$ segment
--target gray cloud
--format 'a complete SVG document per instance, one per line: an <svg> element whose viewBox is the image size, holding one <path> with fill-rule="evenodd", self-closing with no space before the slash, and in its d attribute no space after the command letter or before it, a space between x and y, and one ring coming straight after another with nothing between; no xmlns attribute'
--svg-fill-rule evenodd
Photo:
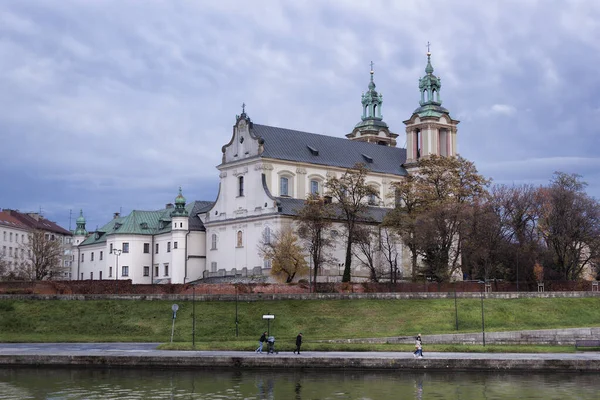
<svg viewBox="0 0 600 400"><path fill-rule="evenodd" d="M6 170L22 169L21 183L4 177L0 207L37 208L40 204L63 225L67 210L83 207L100 221L116 208L157 207L172 199L181 183L188 198L211 199L216 195L220 147L229 140L234 119L244 101L253 121L338 136L348 133L360 117L360 93L367 88L369 61L375 61L375 80L384 97L384 117L392 129L402 135L405 121L418 105L417 79L424 73L426 42L431 41L435 73L442 77L442 98L454 117L459 119L459 151L497 181L548 181L556 169L581 173L590 183L589 192L600 197L596 132L600 117L597 90L600 80L594 68L599 61L600 5L593 1L430 1L428 8L418 1L248 2L226 0L217 2L127 1L93 2L68 0L59 2L21 1L0 4L0 87L0 130L2 137L2 164ZM44 186L50 181L61 195L29 190L25 187ZM17 199L9 188L18 186L20 195Z"/></svg>

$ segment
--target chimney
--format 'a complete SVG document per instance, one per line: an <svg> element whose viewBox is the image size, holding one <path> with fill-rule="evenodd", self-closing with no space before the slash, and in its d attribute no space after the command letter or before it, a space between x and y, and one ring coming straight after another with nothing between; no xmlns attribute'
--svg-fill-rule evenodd
<svg viewBox="0 0 600 400"><path fill-rule="evenodd" d="M166 209L169 209L174 208L174 205L171 203L167 203L165 206Z"/></svg>
<svg viewBox="0 0 600 400"><path fill-rule="evenodd" d="M119 218L120 214L119 212L115 212L113 218L114 219L115 219Z"/></svg>

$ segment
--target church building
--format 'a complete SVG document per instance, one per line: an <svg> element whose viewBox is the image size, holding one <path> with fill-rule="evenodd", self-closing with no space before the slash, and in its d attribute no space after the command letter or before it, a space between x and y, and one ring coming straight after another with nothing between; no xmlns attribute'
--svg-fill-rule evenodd
<svg viewBox="0 0 600 400"><path fill-rule="evenodd" d="M434 73L428 51L425 74L419 81L420 105L404 123L407 149L397 147L398 134L392 132L383 119L383 97L377 92L372 67L367 91L361 97L362 117L346 138L335 137L258 124L253 122L244 109L236 118L229 141L222 147L222 161L217 167L220 179L218 196L215 201L198 201L187 203L180 189L174 204L155 211L132 211L126 218L117 215L103 227L88 235L83 214L78 219L74 239L78 257L73 267L76 279L132 279L133 283L179 283L223 277L269 279L270 260L262 259L258 248L261 240L293 223L295 216L310 193L328 195L324 185L331 177L340 177L359 162L368 168L367 183L379 194L368 199L370 215L376 225L395 203L390 195L394 182L399 182L414 169L419 158L431 155L452 156L457 155L457 120L452 119L440 99L441 81ZM337 262L328 264L320 273L323 281L341 281L345 250L343 224L335 222L329 234L334 241L333 255ZM400 276L410 278L410 261L398 241ZM368 279L368 274L357 260L352 263L353 277Z"/></svg>

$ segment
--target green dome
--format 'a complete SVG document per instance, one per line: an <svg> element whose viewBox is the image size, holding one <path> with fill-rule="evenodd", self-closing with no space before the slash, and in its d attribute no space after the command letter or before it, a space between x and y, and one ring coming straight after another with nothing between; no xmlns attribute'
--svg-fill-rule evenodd
<svg viewBox="0 0 600 400"><path fill-rule="evenodd" d="M186 204L186 200L184 196L182 194L182 190L180 186L179 191L179 193L175 200L175 204L181 204L185 205Z"/></svg>
<svg viewBox="0 0 600 400"><path fill-rule="evenodd" d="M83 215L83 213L81 209L80 211L80 216L77 218L76 223L79 224L85 224L86 221Z"/></svg>

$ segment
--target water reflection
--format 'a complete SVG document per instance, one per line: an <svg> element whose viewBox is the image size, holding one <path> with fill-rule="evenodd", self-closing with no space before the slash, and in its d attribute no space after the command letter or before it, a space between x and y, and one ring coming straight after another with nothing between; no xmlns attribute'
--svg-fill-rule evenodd
<svg viewBox="0 0 600 400"><path fill-rule="evenodd" d="M109 368L99 369L0 368L0 399L20 400L27 399L77 400L88 399L208 399L247 399L252 400L293 399L298 400L325 399L376 399L380 400L397 399L547 399L596 399L600 387L594 374L484 373L395 371L391 372L315 370L303 371L284 371L256 370L252 371L128 369Z"/></svg>

